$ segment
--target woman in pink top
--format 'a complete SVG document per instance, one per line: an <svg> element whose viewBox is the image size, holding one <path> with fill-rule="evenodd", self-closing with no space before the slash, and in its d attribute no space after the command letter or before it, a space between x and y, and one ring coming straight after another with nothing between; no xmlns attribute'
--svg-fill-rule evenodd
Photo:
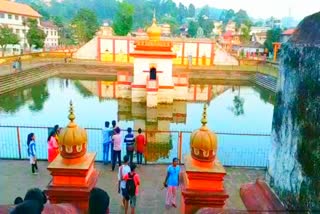
<svg viewBox="0 0 320 214"><path fill-rule="evenodd" d="M58 140L57 133L59 128L57 124L54 128L54 129L50 134L48 138L48 161L49 163L53 161L59 153L58 146L57 138Z"/></svg>
<svg viewBox="0 0 320 214"><path fill-rule="evenodd" d="M126 187L129 197L131 210L131 214L134 214L135 212L136 203L138 194L139 193L140 179L139 175L135 172L136 164L132 163L130 166L131 172L127 173L124 177L124 179L126 182ZM133 180L133 182L131 182L128 180ZM132 186L133 184L134 182L134 187Z"/></svg>

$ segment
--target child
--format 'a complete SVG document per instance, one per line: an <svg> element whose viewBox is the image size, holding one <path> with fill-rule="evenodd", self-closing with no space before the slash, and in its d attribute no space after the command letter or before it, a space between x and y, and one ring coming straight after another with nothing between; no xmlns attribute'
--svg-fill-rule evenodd
<svg viewBox="0 0 320 214"><path fill-rule="evenodd" d="M145 145L146 147L145 137L142 133L142 131L140 127L138 130L138 135L136 136L136 140L137 148L136 146L137 158L137 164L142 164L142 158L144 151Z"/></svg>
<svg viewBox="0 0 320 214"><path fill-rule="evenodd" d="M35 137L34 133L30 133L28 136L27 140L28 150L28 155L30 159L30 162L33 175L34 174L38 174L37 160L36 155L36 150Z"/></svg>
<svg viewBox="0 0 320 214"><path fill-rule="evenodd" d="M139 190L140 180L139 175L135 172L136 166L136 164L132 163L130 166L131 172L130 172L124 176L124 180L126 181L126 186L127 192L129 196L131 210L131 214L134 214L135 212L136 203Z"/></svg>

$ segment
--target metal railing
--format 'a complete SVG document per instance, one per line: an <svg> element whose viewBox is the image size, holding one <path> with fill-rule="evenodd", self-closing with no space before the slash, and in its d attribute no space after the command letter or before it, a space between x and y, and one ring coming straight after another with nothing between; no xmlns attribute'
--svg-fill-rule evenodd
<svg viewBox="0 0 320 214"><path fill-rule="evenodd" d="M221 163L226 166L259 167L267 167L268 159L268 155L271 145L270 134L227 133L217 132L218 142L218 157ZM191 131L153 131L147 130L143 132L146 137L147 144L144 156L145 160L149 163L170 163L174 157L178 157L183 164L183 157L190 153L190 141ZM27 145L26 140L28 133L34 132L36 137L37 153L38 159L47 159L47 139L49 131L52 127L38 126L14 126L0 125L0 158L5 159L27 159ZM88 136L88 152L97 152L96 161L102 161L103 157L102 132L102 128L85 128ZM124 142L122 148L122 156L126 155ZM127 132L123 130L121 132L122 140Z"/></svg>

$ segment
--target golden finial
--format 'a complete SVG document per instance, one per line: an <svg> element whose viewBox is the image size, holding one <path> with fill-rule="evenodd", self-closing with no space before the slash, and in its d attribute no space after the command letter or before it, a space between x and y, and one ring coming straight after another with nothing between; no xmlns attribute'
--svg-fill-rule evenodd
<svg viewBox="0 0 320 214"><path fill-rule="evenodd" d="M201 121L201 122L204 127L207 123L207 111L206 113L207 108L207 104L205 104L203 109L203 113Z"/></svg>
<svg viewBox="0 0 320 214"><path fill-rule="evenodd" d="M72 100L70 100L70 106L69 113L70 113L68 117L72 124L73 120L74 122L75 116L73 111L73 107Z"/></svg>

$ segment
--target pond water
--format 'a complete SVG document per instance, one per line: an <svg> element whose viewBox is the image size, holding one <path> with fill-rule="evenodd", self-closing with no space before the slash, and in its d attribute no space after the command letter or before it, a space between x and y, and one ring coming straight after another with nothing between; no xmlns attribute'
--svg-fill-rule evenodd
<svg viewBox="0 0 320 214"><path fill-rule="evenodd" d="M101 129L106 121L117 120L119 125L123 129L130 127L136 130L140 128L147 130L148 146L149 154L146 154L148 161L166 163L171 161L173 157L178 155L179 131L181 131L182 145L182 155L189 153L189 144L190 132L202 126L200 122L204 103L208 103L207 115L209 128L218 133L219 148L218 156L223 165L242 166L258 166L265 167L267 163L267 158L270 147L270 136L273 112L274 94L252 85L228 85L208 84L204 85L190 84L189 89L188 101L176 101L170 105L161 105L156 109L147 109L143 103L133 103L128 99L117 99L114 83L106 81L78 80L70 80L62 78L52 78L37 84L0 96L0 158L19 158L19 137L21 145L21 158L26 158L26 137L29 132L34 132L37 137L39 158L47 159L47 149L46 140L48 133L47 127L51 127L55 125L66 126L70 100L73 101L77 124L84 128L88 128L89 145L88 150L97 152L97 160L102 160ZM10 126L26 126L18 129Z"/></svg>

